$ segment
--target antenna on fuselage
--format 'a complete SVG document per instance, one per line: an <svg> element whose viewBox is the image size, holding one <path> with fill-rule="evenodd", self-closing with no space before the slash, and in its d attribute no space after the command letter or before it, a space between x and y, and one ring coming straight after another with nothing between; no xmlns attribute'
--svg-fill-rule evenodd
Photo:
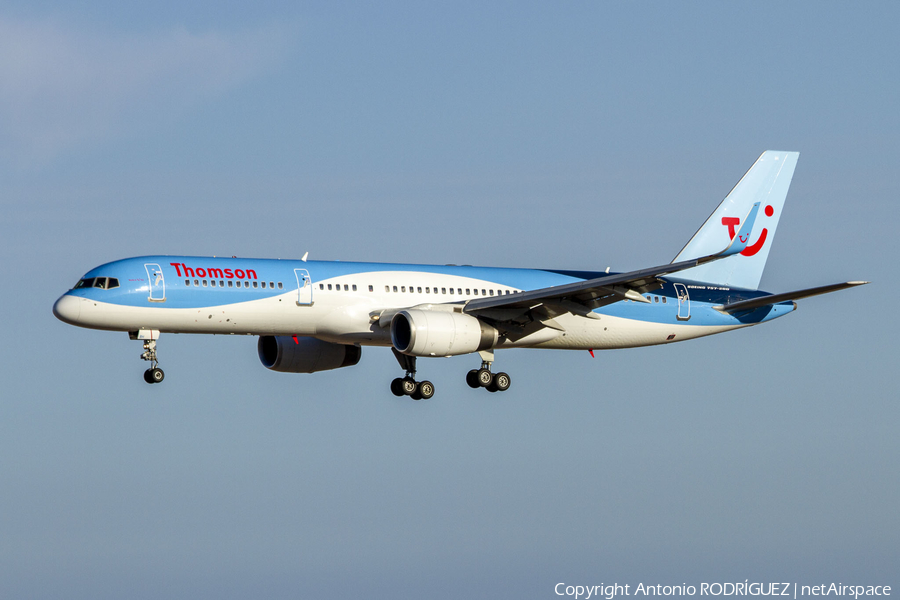
<svg viewBox="0 0 900 600"><path fill-rule="evenodd" d="M306 252L301 259L302 262L306 262L309 254L309 252Z"/></svg>

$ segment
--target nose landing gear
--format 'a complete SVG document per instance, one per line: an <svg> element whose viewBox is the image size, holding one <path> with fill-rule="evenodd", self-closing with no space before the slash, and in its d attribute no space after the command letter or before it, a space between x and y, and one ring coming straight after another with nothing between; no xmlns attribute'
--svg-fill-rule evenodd
<svg viewBox="0 0 900 600"><path fill-rule="evenodd" d="M156 346L160 333L158 330L140 330L136 332L129 332L129 337L134 340L143 340L143 352L140 359L151 362L151 367L145 371L143 375L144 381L150 384L163 382L165 376L163 371L158 365Z"/></svg>

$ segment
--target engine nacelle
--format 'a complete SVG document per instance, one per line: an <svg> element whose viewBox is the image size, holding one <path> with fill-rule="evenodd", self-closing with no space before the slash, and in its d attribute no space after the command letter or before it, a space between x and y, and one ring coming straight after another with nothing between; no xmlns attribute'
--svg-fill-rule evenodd
<svg viewBox="0 0 900 600"><path fill-rule="evenodd" d="M447 311L412 309L399 312L393 317L391 324L391 338L394 348L401 353L414 356L449 356L465 354L492 348L497 343L498 333L494 327L485 324L473 316Z"/></svg>
<svg viewBox="0 0 900 600"><path fill-rule="evenodd" d="M258 352L260 360L265 367L273 371L296 373L310 373L356 365L362 356L360 346L338 344L307 337L298 337L296 343L292 337L284 336L260 336L258 343Z"/></svg>

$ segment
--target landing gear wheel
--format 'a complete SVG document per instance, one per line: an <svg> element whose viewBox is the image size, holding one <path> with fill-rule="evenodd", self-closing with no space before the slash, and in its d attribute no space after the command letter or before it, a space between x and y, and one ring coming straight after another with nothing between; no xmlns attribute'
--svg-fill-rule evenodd
<svg viewBox="0 0 900 600"><path fill-rule="evenodd" d="M469 387L475 389L481 387L478 377L478 370L473 369L469 371L466 375L466 382Z"/></svg>
<svg viewBox="0 0 900 600"><path fill-rule="evenodd" d="M481 387L486 387L490 386L493 381L493 376L491 372L486 368L482 368L477 371L477 381Z"/></svg>
<svg viewBox="0 0 900 600"><path fill-rule="evenodd" d="M163 381L164 377L164 373L162 369L157 367L149 370L149 377L152 383L159 383Z"/></svg>
<svg viewBox="0 0 900 600"><path fill-rule="evenodd" d="M501 372L494 375L493 382L493 386L496 387L497 391L504 391L508 390L511 384L511 378L505 372Z"/></svg>
<svg viewBox="0 0 900 600"><path fill-rule="evenodd" d="M422 399L423 398L421 394L418 389L410 395L411 399L412 399L417 401Z"/></svg>
<svg viewBox="0 0 900 600"><path fill-rule="evenodd" d="M426 380L419 383L417 387L416 393L420 398L425 399L430 399L434 394L435 390L434 386L431 382Z"/></svg>
<svg viewBox="0 0 900 600"><path fill-rule="evenodd" d="M144 371L143 377L145 382L149 384L150 384L154 383L151 377L151 369L148 369Z"/></svg>
<svg viewBox="0 0 900 600"><path fill-rule="evenodd" d="M402 384L402 390L405 395L413 395L416 391L417 387L417 383L412 377L406 377L401 380Z"/></svg>
<svg viewBox="0 0 900 600"><path fill-rule="evenodd" d="M486 388L488 392L494 393L499 391L496 381L492 381L492 383L488 386Z"/></svg>
<svg viewBox="0 0 900 600"><path fill-rule="evenodd" d="M402 378L395 378L390 385L390 390L395 396L400 397L405 395Z"/></svg>

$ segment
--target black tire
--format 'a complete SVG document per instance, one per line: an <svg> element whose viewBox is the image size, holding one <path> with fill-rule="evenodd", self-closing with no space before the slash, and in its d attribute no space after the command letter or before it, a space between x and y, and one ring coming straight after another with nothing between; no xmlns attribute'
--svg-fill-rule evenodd
<svg viewBox="0 0 900 600"><path fill-rule="evenodd" d="M435 390L434 386L431 382L426 380L419 383L417 387L417 392L419 396L423 399L429 399L433 397Z"/></svg>
<svg viewBox="0 0 900 600"><path fill-rule="evenodd" d="M488 369L482 368L477 371L477 378L478 382L481 387L486 387L490 386L493 381L493 375Z"/></svg>
<svg viewBox="0 0 900 600"><path fill-rule="evenodd" d="M494 375L494 385L496 386L497 390L502 392L508 390L511 384L511 378L505 372L501 372Z"/></svg>
<svg viewBox="0 0 900 600"><path fill-rule="evenodd" d="M153 383L161 383L164 379L164 374L163 370L157 367L150 370L150 377Z"/></svg>
<svg viewBox="0 0 900 600"><path fill-rule="evenodd" d="M499 391L497 387L496 381L492 381L492 383L486 388L488 392L494 393Z"/></svg>
<svg viewBox="0 0 900 600"><path fill-rule="evenodd" d="M410 395L411 399L415 400L417 401L422 399L422 396L418 389Z"/></svg>
<svg viewBox="0 0 900 600"><path fill-rule="evenodd" d="M143 377L145 382L149 384L150 384L154 383L150 376L151 369L146 369L143 375Z"/></svg>
<svg viewBox="0 0 900 600"><path fill-rule="evenodd" d="M411 395L415 393L417 386L416 381L410 377L406 377L401 380L402 382L402 389L405 395Z"/></svg>
<svg viewBox="0 0 900 600"><path fill-rule="evenodd" d="M481 385L478 380L478 370L473 369L469 371L466 375L466 382L468 386L474 389L481 387Z"/></svg>
<svg viewBox="0 0 900 600"><path fill-rule="evenodd" d="M398 397L401 397L405 395L403 388L403 378L395 378L390 385L390 389L393 394Z"/></svg>

